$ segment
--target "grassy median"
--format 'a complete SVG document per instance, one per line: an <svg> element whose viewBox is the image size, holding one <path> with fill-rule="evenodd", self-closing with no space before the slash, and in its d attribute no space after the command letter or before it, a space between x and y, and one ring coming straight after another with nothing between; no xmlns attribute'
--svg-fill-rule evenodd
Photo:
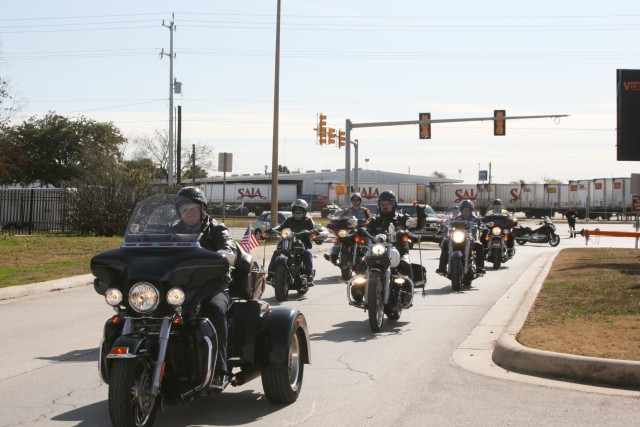
<svg viewBox="0 0 640 427"><path fill-rule="evenodd" d="M552 351L589 356L633 360L640 360L640 251L632 249L592 248L563 249L556 258L518 339L524 346ZM12 236L0 235L0 288L44 281L89 273L89 262L92 256L100 252L118 247L122 241L121 237Z"/></svg>

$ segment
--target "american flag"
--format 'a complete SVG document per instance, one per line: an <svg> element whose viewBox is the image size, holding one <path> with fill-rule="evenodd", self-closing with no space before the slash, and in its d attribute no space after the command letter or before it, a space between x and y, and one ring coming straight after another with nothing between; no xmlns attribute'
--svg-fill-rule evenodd
<svg viewBox="0 0 640 427"><path fill-rule="evenodd" d="M246 252L250 252L255 247L259 246L259 243L252 231L252 224L250 223L242 238L241 242L241 246Z"/></svg>

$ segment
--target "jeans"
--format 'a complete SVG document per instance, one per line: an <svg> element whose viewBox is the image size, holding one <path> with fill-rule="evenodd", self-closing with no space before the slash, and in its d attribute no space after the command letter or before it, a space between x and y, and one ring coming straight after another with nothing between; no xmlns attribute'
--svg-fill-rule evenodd
<svg viewBox="0 0 640 427"><path fill-rule="evenodd" d="M218 362L216 366L216 373L221 372L227 373L227 344L228 338L227 315L230 305L230 298L227 290L217 293L203 305L203 315L210 319L216 331L218 343Z"/></svg>

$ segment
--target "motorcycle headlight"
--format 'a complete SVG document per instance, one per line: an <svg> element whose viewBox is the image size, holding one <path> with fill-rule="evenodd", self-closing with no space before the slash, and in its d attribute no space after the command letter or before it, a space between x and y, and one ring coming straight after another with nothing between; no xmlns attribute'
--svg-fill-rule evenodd
<svg viewBox="0 0 640 427"><path fill-rule="evenodd" d="M345 237L348 233L348 231L346 230L340 230L338 233L338 235L340 238Z"/></svg>
<svg viewBox="0 0 640 427"><path fill-rule="evenodd" d="M372 255L377 257L378 256L382 256L386 253L386 249L384 245L377 244L379 245L374 245L372 249Z"/></svg>
<svg viewBox="0 0 640 427"><path fill-rule="evenodd" d="M400 254L398 250L394 248L392 248L390 254L390 263L391 267L396 267L399 265L401 258Z"/></svg>
<svg viewBox="0 0 640 427"><path fill-rule="evenodd" d="M465 238L465 234L464 231L458 230L457 230L452 233L452 238L453 242L457 243L461 243L464 242Z"/></svg>
<svg viewBox="0 0 640 427"><path fill-rule="evenodd" d="M112 306L117 306L122 302L123 298L122 292L119 290L115 288L111 288L106 291L105 295L105 299L108 304Z"/></svg>
<svg viewBox="0 0 640 427"><path fill-rule="evenodd" d="M129 293L128 300L130 305L136 312L145 313L153 311L159 305L159 292L151 283L145 282L139 282L132 287Z"/></svg>
<svg viewBox="0 0 640 427"><path fill-rule="evenodd" d="M282 230L281 234L283 238L287 238L291 237L292 233L292 230L289 228L284 228L286 229Z"/></svg>
<svg viewBox="0 0 640 427"><path fill-rule="evenodd" d="M491 229L491 234L495 236L499 236L502 232L502 230L501 228L496 226Z"/></svg>
<svg viewBox="0 0 640 427"><path fill-rule="evenodd" d="M185 298L185 294L183 290L179 288L174 288L170 289L166 296L166 299L169 304L173 306L181 306L184 302Z"/></svg>

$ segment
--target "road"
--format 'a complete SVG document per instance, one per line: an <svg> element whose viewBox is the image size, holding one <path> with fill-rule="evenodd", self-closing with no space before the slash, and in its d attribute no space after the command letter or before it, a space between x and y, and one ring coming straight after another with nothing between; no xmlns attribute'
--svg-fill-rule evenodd
<svg viewBox="0 0 640 427"><path fill-rule="evenodd" d="M570 386L560 382L536 379L512 374L516 381L481 374L490 362L478 358L478 369L468 370L456 364L453 355L495 303L525 271L557 250L546 245L518 246L516 256L497 271L490 270L468 290L454 294L447 280L434 274L440 249L433 243L423 244L422 258L428 272L427 296L416 295L413 308L405 311L398 322L385 321L384 332L373 335L369 329L365 312L346 305L346 285L341 281L338 269L319 256L315 262L317 270L316 285L301 299L293 292L287 304L299 307L307 317L311 335L312 364L306 366L302 392L297 402L290 405L272 405L265 399L259 379L216 395L201 396L187 405L168 406L158 416L156 426L260 425L359 426L485 425L586 426L640 426L637 411L640 394L592 387ZM97 350L103 322L113 312L89 286L0 302L0 338L3 350L0 360L0 426L108 426L107 386L100 381L97 369ZM634 247L633 239L602 238L596 246ZM584 239L563 239L558 248L584 246ZM599 228L632 231L630 225L612 225ZM271 304L277 304L271 287L263 295ZM566 227L561 224L558 231L566 238ZM325 243L317 252L327 251L331 243ZM419 260L418 251L412 251L413 262Z"/></svg>

